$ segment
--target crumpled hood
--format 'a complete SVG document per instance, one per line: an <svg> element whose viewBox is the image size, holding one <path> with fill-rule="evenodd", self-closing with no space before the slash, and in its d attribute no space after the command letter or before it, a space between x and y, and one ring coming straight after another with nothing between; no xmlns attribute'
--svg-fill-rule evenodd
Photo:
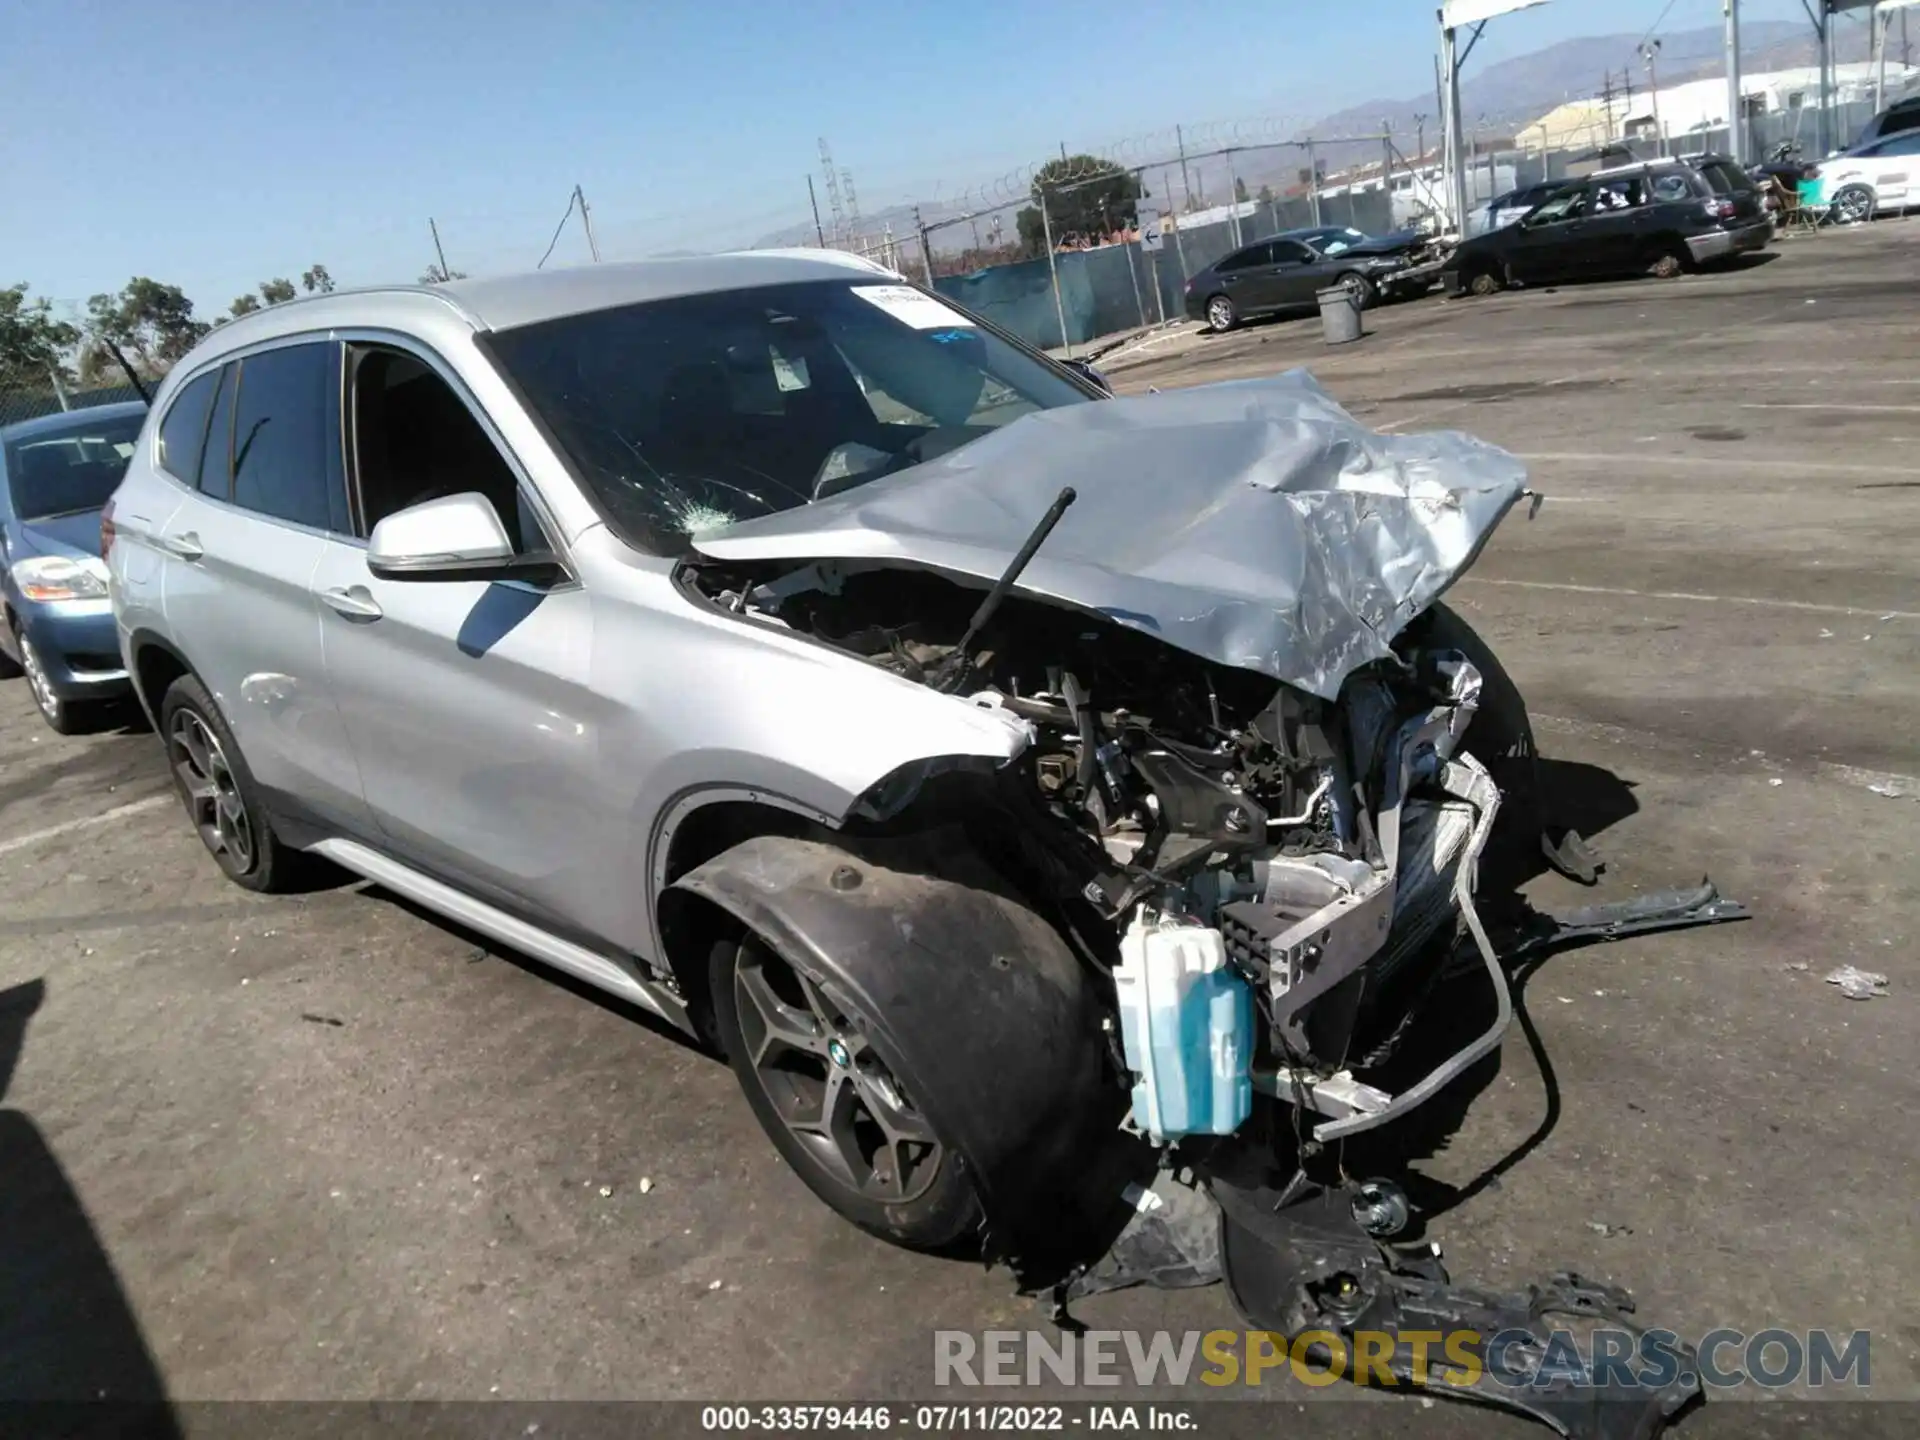
<svg viewBox="0 0 1920 1440"><path fill-rule="evenodd" d="M1464 571L1525 487L1525 469L1512 455L1462 434L1381 435L1360 426L1303 370L1276 377L1074 405L1029 415L943 457L817 502L696 537L697 552L725 561L836 559L914 565L988 581L998 578L1063 485L1079 495L1019 580L1019 591L1080 607L1214 661L1263 673L1331 700L1352 670L1389 654L1389 642Z"/></svg>
<svg viewBox="0 0 1920 1440"><path fill-rule="evenodd" d="M1386 235L1369 238L1342 249L1335 258L1350 256L1373 257L1377 258L1403 256L1427 243L1425 235L1413 230L1403 230Z"/></svg>

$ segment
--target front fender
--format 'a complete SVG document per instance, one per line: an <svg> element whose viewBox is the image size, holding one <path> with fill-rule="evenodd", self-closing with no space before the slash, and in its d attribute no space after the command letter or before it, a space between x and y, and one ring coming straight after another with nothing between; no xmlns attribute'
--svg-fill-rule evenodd
<svg viewBox="0 0 1920 1440"><path fill-rule="evenodd" d="M1070 1198L1092 1150L1114 1133L1127 1096L1108 1076L1100 1024L1105 1011L1096 982L1056 931L974 853L958 829L920 836L839 844L770 835L747 840L680 877L673 885L720 908L795 965L819 977L883 1024L886 1058L939 1135L962 1155L985 1202L995 1248L1010 1255L1047 1246L1047 1222L1071 1210Z"/></svg>

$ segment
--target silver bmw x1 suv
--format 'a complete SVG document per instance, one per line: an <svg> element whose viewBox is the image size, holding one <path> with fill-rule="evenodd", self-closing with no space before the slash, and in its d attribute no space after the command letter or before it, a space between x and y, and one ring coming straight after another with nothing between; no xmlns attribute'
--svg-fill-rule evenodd
<svg viewBox="0 0 1920 1440"><path fill-rule="evenodd" d="M1518 462L1467 437L1371 435L1303 375L1124 399L896 275L816 251L672 261L316 297L239 318L208 337L168 376L102 528L120 644L193 824L222 870L246 888L280 890L316 859L366 878L684 1027L726 1054L762 1124L813 1190L855 1222L905 1244L1022 1253L1117 1135L1160 1155L1187 1140L1269 1156L1391 1121L1496 1042L1508 1010L1471 896L1497 814L1525 814L1532 744L1517 694L1471 631L1436 603L1524 490ZM1500 1001L1492 1026L1402 1092L1364 1067L1429 995L1459 936L1473 933Z"/></svg>

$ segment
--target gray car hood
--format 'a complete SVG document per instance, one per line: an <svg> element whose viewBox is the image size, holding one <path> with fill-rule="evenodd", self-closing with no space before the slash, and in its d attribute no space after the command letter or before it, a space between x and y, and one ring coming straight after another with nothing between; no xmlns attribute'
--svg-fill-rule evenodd
<svg viewBox="0 0 1920 1440"><path fill-rule="evenodd" d="M910 565L991 581L1002 573L1061 487L1073 486L1079 497L1027 567L1017 589L1091 611L1214 661L1259 672L1332 700L1351 671L1388 654L1390 641L1464 571L1525 487L1525 468L1511 454L1461 434L1383 435L1360 426L1303 370L1276 377L1074 405L1030 414L939 458L813 503L697 536L693 548L718 561L841 560Z"/></svg>

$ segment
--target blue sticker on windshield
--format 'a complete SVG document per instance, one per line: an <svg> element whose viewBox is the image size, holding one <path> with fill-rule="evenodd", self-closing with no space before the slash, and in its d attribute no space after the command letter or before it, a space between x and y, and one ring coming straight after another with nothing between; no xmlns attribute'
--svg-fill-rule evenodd
<svg viewBox="0 0 1920 1440"><path fill-rule="evenodd" d="M952 343L964 341L971 338L975 332L968 330L946 330L929 332L930 338L939 343Z"/></svg>

